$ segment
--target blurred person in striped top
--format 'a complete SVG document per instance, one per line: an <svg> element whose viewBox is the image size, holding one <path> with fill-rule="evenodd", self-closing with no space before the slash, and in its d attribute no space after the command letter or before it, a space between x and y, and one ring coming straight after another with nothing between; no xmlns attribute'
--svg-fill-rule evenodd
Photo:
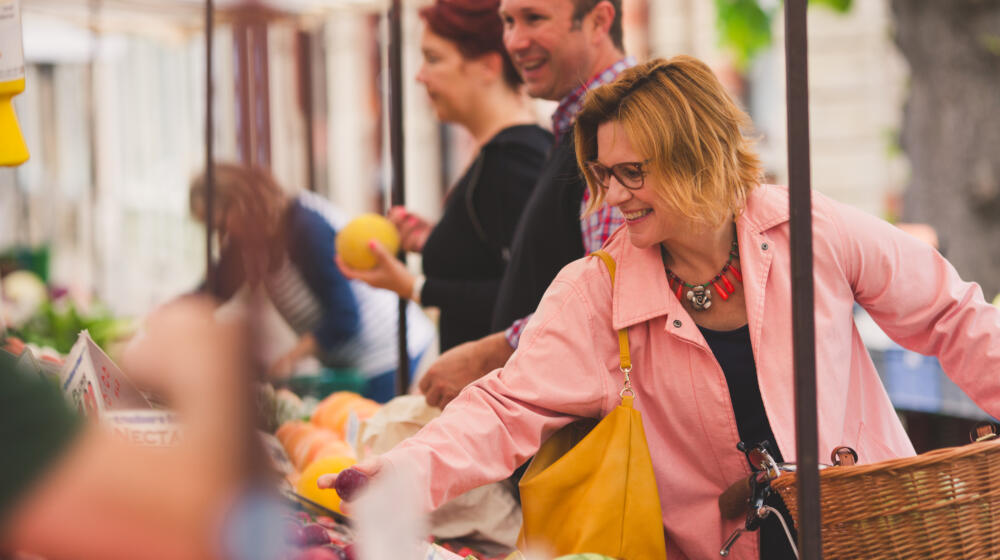
<svg viewBox="0 0 1000 560"><path fill-rule="evenodd" d="M214 224L220 233L222 249L213 295L225 301L233 297L241 287L262 288L278 312L299 337L295 344L269 367L268 376L278 381L290 376L300 360L312 355L329 368L357 368L366 379L363 395L383 403L393 397L397 363L398 299L394 293L345 278L331 259L335 251L335 234L348 222L348 217L323 197L308 191L287 193L264 168L217 162L214 167ZM435 329L417 305L407 307L407 337L411 377L420 357L433 341ZM190 209L196 218L204 223L205 176L201 174L190 185Z"/></svg>

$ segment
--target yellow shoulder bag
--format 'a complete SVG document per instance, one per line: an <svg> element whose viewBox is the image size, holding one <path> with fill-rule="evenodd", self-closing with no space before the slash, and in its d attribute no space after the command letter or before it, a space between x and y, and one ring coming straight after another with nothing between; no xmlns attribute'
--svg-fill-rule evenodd
<svg viewBox="0 0 1000 560"><path fill-rule="evenodd" d="M632 405L634 397L629 378L631 367L627 330L618 330L620 349L620 368L624 376L620 405L599 422L585 420L573 423L552 435L542 446L530 464L519 484L523 515L523 523L518 543L520 550L534 550L556 555L580 553L596 553L627 560L661 559L666 557L662 515L656 482L640 414ZM592 253L605 261L614 284L615 260L603 250Z"/></svg>

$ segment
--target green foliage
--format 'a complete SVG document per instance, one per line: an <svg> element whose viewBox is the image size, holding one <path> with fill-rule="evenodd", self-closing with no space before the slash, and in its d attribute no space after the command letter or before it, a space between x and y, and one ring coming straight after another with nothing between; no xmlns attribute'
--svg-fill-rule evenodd
<svg viewBox="0 0 1000 560"><path fill-rule="evenodd" d="M735 58L735 62L739 68L744 69L758 51L770 45L772 39L771 32L771 24L774 14L773 10L766 10L760 6L757 0L716 0L717 24L721 44L730 49Z"/></svg>
<svg viewBox="0 0 1000 560"><path fill-rule="evenodd" d="M852 0L808 0L813 4L822 5L841 13L845 13L850 10L852 4Z"/></svg>
<svg viewBox="0 0 1000 560"><path fill-rule="evenodd" d="M1000 56L1000 35L996 34L983 34L978 37L978 42L982 48L993 55Z"/></svg>
<svg viewBox="0 0 1000 560"><path fill-rule="evenodd" d="M900 157L904 155L901 138L901 131L897 128L890 128L882 131L882 135L885 143L885 152L887 156L891 158Z"/></svg>
<svg viewBox="0 0 1000 560"><path fill-rule="evenodd" d="M10 329L11 334L27 342L52 348L63 354L68 354L76 340L80 331L87 329L95 343L106 351L109 344L130 331L131 326L129 321L114 318L107 310L100 309L88 314L81 314L71 302L45 302L29 320L19 328Z"/></svg>
<svg viewBox="0 0 1000 560"><path fill-rule="evenodd" d="M719 34L721 46L730 50L734 57L734 61L738 68L745 69L756 54L771 44L772 37L771 32L773 19L779 8L766 8L761 5L760 0L715 0L716 10L716 26ZM813 4L821 5L841 13L849 11L852 5L852 0L809 0Z"/></svg>

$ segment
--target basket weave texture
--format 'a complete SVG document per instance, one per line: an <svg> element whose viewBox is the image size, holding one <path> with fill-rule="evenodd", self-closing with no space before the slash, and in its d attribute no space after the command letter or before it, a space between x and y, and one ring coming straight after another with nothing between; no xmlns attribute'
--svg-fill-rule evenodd
<svg viewBox="0 0 1000 560"><path fill-rule="evenodd" d="M823 554L825 558L905 559L956 558L1000 558L1000 439L960 447L940 449L912 457L865 465L828 468L820 471ZM788 473L773 481L772 486L781 495L794 519L798 519L797 487L795 473Z"/></svg>

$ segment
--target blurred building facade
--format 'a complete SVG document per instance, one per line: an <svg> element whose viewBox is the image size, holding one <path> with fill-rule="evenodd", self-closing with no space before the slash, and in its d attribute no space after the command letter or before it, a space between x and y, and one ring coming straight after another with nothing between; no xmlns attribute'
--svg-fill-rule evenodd
<svg viewBox="0 0 1000 560"><path fill-rule="evenodd" d="M28 89L14 100L33 158L17 170L0 170L0 250L16 245L51 246L53 279L85 297L93 295L121 314L140 315L153 306L196 285L205 272L204 230L188 216L187 183L204 162L205 71L203 30L197 4L185 1L170 17L142 2L117 4L113 9L71 0L23 0L25 48L28 64ZM290 189L314 188L349 213L384 210L391 173L387 148L384 3L355 2L269 13L256 38L244 36L248 24L238 6L219 8L213 46L215 159L247 161L246 127L251 126L278 181ZM855 0L851 13L842 15L810 9L810 66L813 185L819 191L880 216L888 217L907 174L905 162L896 145L907 72L891 41L888 0ZM755 120L761 153L773 181L784 182L786 163L782 21L775 21L775 46L756 59L746 73L736 71L718 45L713 3L700 0L625 0L626 48L640 59L688 53L708 61ZM420 63L418 3L404 2L404 83L407 202L411 209L432 219L439 215L444 192L467 164L473 148L463 132L436 123L421 87L413 79ZM538 102L539 121L546 125L553 103ZM239 94L249 78L255 92L249 102Z"/></svg>

